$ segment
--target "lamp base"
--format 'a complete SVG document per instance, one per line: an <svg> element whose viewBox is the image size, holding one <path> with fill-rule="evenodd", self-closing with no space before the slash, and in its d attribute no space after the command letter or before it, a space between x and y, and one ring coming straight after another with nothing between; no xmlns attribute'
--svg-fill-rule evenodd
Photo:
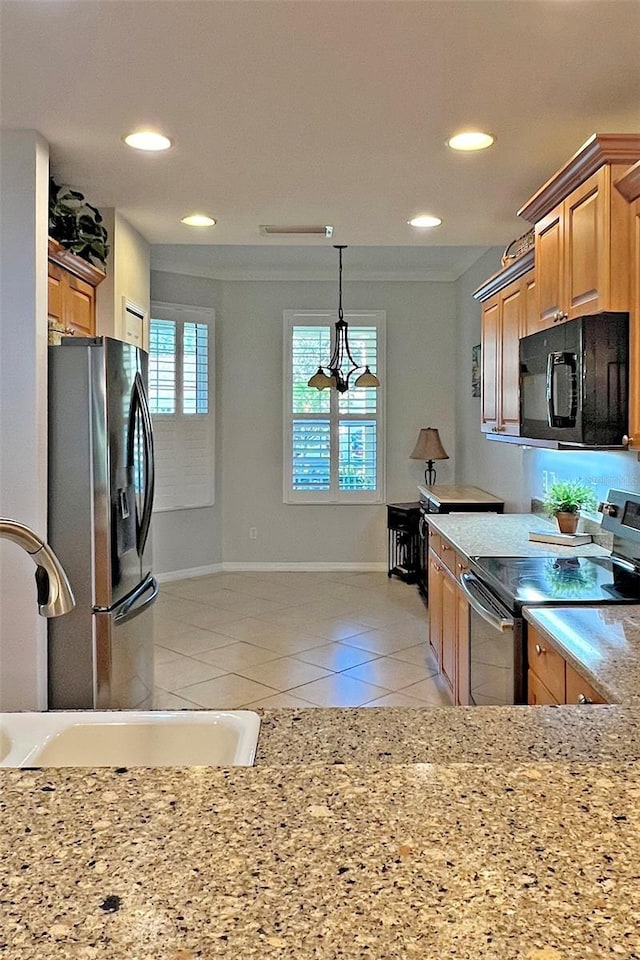
<svg viewBox="0 0 640 960"><path fill-rule="evenodd" d="M434 460L430 460L426 462L425 477L425 482L426 486L434 486L436 479L436 471L434 467Z"/></svg>

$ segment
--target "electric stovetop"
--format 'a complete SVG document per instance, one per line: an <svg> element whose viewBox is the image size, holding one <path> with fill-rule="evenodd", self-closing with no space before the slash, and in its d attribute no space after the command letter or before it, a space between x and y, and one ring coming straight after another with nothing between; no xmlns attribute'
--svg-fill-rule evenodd
<svg viewBox="0 0 640 960"><path fill-rule="evenodd" d="M506 605L517 610L524 604L577 603L637 603L640 599L640 575L632 564L610 557L555 557L472 557L471 570L501 598Z"/></svg>

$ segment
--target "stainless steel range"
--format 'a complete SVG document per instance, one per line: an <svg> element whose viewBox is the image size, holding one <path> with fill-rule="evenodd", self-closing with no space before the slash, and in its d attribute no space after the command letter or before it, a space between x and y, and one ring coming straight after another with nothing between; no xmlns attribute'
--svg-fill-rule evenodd
<svg viewBox="0 0 640 960"><path fill-rule="evenodd" d="M472 702L477 705L527 703L526 625L522 615L522 607L557 604L619 604L640 602L640 494L611 489L607 500L597 508L603 513L602 527L615 535L612 556L596 557L576 554L527 557L472 557L469 572L462 576L461 586L470 604L470 682Z"/></svg>

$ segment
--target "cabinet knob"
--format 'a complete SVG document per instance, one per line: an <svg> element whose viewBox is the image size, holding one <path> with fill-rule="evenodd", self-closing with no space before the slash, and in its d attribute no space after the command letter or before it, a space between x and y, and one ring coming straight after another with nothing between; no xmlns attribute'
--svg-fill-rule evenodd
<svg viewBox="0 0 640 960"><path fill-rule="evenodd" d="M542 655L542 654L546 653L546 649L542 648L540 644L536 643L535 646L535 651L538 656Z"/></svg>
<svg viewBox="0 0 640 960"><path fill-rule="evenodd" d="M582 693L580 693L577 698L577 703L581 705L589 704L593 704L593 700Z"/></svg>
<svg viewBox="0 0 640 960"><path fill-rule="evenodd" d="M457 564L457 568L461 571L465 569L465 565L463 563L459 562Z"/></svg>
<svg viewBox="0 0 640 960"><path fill-rule="evenodd" d="M625 434L622 438L622 443L625 445L629 445L633 443L634 438L630 436Z"/></svg>

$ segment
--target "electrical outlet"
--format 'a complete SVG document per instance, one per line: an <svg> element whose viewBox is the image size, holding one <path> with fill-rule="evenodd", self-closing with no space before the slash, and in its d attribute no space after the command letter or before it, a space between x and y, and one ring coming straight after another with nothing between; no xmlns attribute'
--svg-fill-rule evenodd
<svg viewBox="0 0 640 960"><path fill-rule="evenodd" d="M249 530L249 539L253 540L257 540L258 536L257 529L256 527L250 527Z"/></svg>

